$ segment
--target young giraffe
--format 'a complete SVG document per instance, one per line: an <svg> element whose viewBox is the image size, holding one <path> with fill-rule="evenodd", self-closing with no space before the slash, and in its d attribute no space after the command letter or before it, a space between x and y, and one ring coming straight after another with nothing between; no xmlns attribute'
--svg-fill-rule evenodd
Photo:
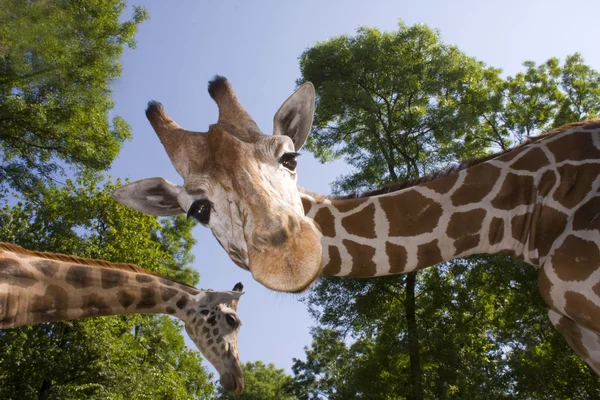
<svg viewBox="0 0 600 400"><path fill-rule="evenodd" d="M102 316L141 313L161 313L173 315L182 320L189 335L204 356L218 370L223 387L238 394L243 392L244 383L237 347L237 337L241 323L236 314L237 304L243 288L241 283L236 284L233 291L200 290L153 274L135 265L110 262L51 253L28 251L17 245L0 242L0 329L4 329L47 322L60 321Z"/></svg>
<svg viewBox="0 0 600 400"><path fill-rule="evenodd" d="M310 132L315 98L314 87L306 82L284 103L274 117L274 136L264 136L241 105L227 79L218 77L209 84L209 92L219 107L219 119L206 133L186 131L169 118L159 103L151 102L146 113L175 167L184 180L184 186L178 186L159 178L141 180L118 189L114 194L117 200L141 211L156 215L173 215L185 212L209 228L236 264L250 271L255 279L271 289L292 292L304 290L322 273L334 276L372 277L414 271L448 260L473 254L506 253L540 267L539 280L540 291L549 308L549 318L576 352L600 375L600 119L566 125L504 153L481 159L411 183L393 185L355 198L327 199L296 187L296 156Z"/></svg>

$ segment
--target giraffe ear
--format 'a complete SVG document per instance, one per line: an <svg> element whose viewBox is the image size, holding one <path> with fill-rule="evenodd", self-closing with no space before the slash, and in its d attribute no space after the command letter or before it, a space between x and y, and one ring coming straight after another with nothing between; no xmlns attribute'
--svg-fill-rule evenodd
<svg viewBox="0 0 600 400"><path fill-rule="evenodd" d="M147 214L158 216L171 216L183 213L178 201L177 197L182 188L162 178L149 178L136 181L128 184L117 189L113 192L113 197L120 203Z"/></svg>
<svg viewBox="0 0 600 400"><path fill-rule="evenodd" d="M304 144L310 132L313 119L315 103L315 89L311 82L306 82L299 87L282 105L277 112L274 118L274 126L273 135L284 135L290 137L294 144L295 150L299 151Z"/></svg>

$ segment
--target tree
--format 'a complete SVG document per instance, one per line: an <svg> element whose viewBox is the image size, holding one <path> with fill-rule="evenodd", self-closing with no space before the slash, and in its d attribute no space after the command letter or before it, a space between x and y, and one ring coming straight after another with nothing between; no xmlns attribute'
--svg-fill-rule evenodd
<svg viewBox="0 0 600 400"><path fill-rule="evenodd" d="M307 299L309 309L319 325L306 361L295 361L295 383L306 383L303 398L343 398L342 393L351 397L424 399L519 398L597 398L600 388L599 382L575 356L547 319L545 307L538 296L535 268L501 257L486 256L454 261L416 274L372 279L320 279ZM460 159L478 157L499 149L506 149L523 138L567 121L597 115L600 105L598 73L584 64L580 55L569 56L563 66L554 58L540 66L526 61L524 73L502 80L498 69L490 68L443 43L438 34L422 24L408 27L400 22L397 32L385 32L361 27L355 36L339 36L306 50L300 57L301 82L312 81L317 91L316 122L307 147L322 161L343 157L355 170L334 182L334 192L341 194L369 189L398 180L416 178ZM558 374L555 365L563 365L569 376ZM581 390L574 392L569 382L576 382ZM323 371L336 371L335 379ZM322 350L337 347L336 353Z"/></svg>
<svg viewBox="0 0 600 400"><path fill-rule="evenodd" d="M213 390L207 372L202 368L200 352L186 348L181 333L182 325L167 316L152 316L132 315L53 323L0 331L0 397L8 399L109 398L122 399L141 398L190 399L208 398ZM81 177L79 182L68 181L63 188L50 187L38 194L35 202L25 197L25 202L3 208L0 214L0 240L19 244L29 249L56 252L137 264L168 277L191 284L198 283L198 273L189 266L193 259L190 250L194 242L191 233L192 223L183 218L160 221L122 206L112 199L111 192L121 183L109 181L99 187L100 177Z"/></svg>
<svg viewBox="0 0 600 400"><path fill-rule="evenodd" d="M245 384L244 392L240 396L236 396L230 392L225 391L220 385L217 389L218 398L224 400L230 399L233 400L296 400L297 398L291 392L291 377L285 373L283 369L278 369L271 363L267 365L260 361L248 362L243 366Z"/></svg>
<svg viewBox="0 0 600 400"><path fill-rule="evenodd" d="M76 170L101 171L107 168L118 153L123 142L130 137L130 126L117 115L109 125L108 114L114 104L110 97L110 84L121 72L119 61L124 46L135 47L134 36L138 25L147 18L146 10L135 6L132 19L121 22L120 18L125 8L125 0L75 2L64 0L50 1L0 0L0 189L34 193L37 185L45 181L54 180L64 173L64 164Z"/></svg>
<svg viewBox="0 0 600 400"><path fill-rule="evenodd" d="M460 52L457 48L443 44L438 34L426 26L418 25L409 27L401 23L397 32L383 32L368 28L360 28L355 37L339 36L305 51L300 58L302 81L312 81L318 93L315 124L308 146L322 161L335 157L344 157L355 169L352 174L335 182L335 190L344 192L374 187L404 178L416 178L456 156L457 149L463 154L479 154L483 149L479 146L463 146L464 136L475 129L478 121L475 110L486 106L493 87L499 83L499 71L489 68ZM405 286L405 316L407 322L412 392L414 400L422 398L423 389L415 306L416 272L392 280ZM385 284L381 281L374 281L367 286L375 288Z"/></svg>

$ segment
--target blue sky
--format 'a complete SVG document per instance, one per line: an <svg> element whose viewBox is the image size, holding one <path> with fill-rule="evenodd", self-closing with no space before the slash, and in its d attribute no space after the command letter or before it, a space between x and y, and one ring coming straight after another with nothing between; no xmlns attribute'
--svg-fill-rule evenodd
<svg viewBox="0 0 600 400"><path fill-rule="evenodd" d="M162 102L170 116L182 126L191 130L206 131L209 124L217 121L217 107L207 94L206 84L216 74L226 76L232 83L242 103L265 133L272 133L272 119L279 106L293 91L299 74L298 57L308 47L339 34L353 34L359 26L375 27L383 30L395 30L399 17L407 24L423 23L440 30L444 42L456 45L464 52L511 75L520 72L522 61L531 60L540 63L551 57L563 57L579 51L589 65L600 71L600 29L596 18L600 13L600 4L597 0L564 2L549 0L543 1L509 0L498 2L475 0L367 1L361 0L247 1L239 0L167 1L154 0L130 2L146 7L151 17L139 29L136 50L126 50L122 59L123 74L113 85L115 108L112 114L122 116L132 127L134 139L126 143L110 172L113 177L127 177L133 180L149 177L161 176L175 183L182 183L143 113L150 99ZM272 292L252 280L251 275L233 264L209 231L199 226L193 231L198 243L193 249L196 259L194 266L201 274L200 287L229 291L238 280L244 283L246 293L240 300L238 313L243 322L239 340L242 362L260 360L290 371L293 357L304 358L303 348L311 343L309 328L314 324L298 296ZM307 152L298 161L299 184L313 191L329 194L329 184L337 177L350 171L343 161L321 165Z"/></svg>

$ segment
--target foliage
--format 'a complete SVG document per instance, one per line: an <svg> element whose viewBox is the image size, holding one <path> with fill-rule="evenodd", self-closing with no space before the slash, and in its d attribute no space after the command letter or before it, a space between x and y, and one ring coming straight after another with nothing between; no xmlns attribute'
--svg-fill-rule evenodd
<svg viewBox="0 0 600 400"><path fill-rule="evenodd" d="M224 400L297 400L295 396L290 393L291 381L291 377L285 373L283 369L278 369L271 363L267 365L260 361L254 362L247 362L243 367L245 382L245 387L244 391L240 396L236 396L230 392L225 391L221 386L217 386L217 394L219 399Z"/></svg>
<svg viewBox="0 0 600 400"><path fill-rule="evenodd" d="M537 290L537 271L530 266L502 256L480 256L446 263L413 274L372 279L321 279L314 287L306 303L319 326L313 330L313 344L306 352L306 360L294 360L294 390L300 399L479 399L592 399L600 397L600 380L585 366L550 323ZM355 36L339 36L306 50L300 58L301 80L314 82L318 94L315 124L308 147L322 162L341 157L356 169L334 183L334 191L340 193L370 189L392 181L418 177L458 160L480 156L491 151L507 148L526 137L571 121L596 116L600 110L600 74L586 65L579 54L568 56L562 66L555 57L540 65L525 61L523 73L503 79L498 69L490 68L442 42L438 33L421 24L409 27L400 23L397 31L385 32L361 27Z"/></svg>
<svg viewBox="0 0 600 400"><path fill-rule="evenodd" d="M81 2L62 0L0 0L0 187L5 193L9 188L21 192L35 192L36 185L58 178L67 166L80 170L101 171L107 168L118 153L123 142L130 137L130 126L117 115L109 125L108 115L114 104L110 97L110 83L121 74L119 61L124 46L135 47L134 36L138 25L148 17L144 8L134 7L132 20L119 20L125 8L125 0L97 0Z"/></svg>
<svg viewBox="0 0 600 400"><path fill-rule="evenodd" d="M149 316L133 315L46 324L0 331L0 398L12 399L109 398L113 399L152 398L178 399L207 398L214 388L201 364L200 352L186 348L181 333L181 324L166 316ZM107 182L98 188L98 178L83 177L77 182L68 181L64 188L48 187L36 197L37 201L28 201L11 206L6 205L0 214L0 240L16 243L30 249L49 251L137 264L151 271L191 284L198 283L198 273L189 266L193 260L189 250L194 242L191 233L192 224L181 217L172 221L161 221L117 204L110 195L118 183Z"/></svg>

